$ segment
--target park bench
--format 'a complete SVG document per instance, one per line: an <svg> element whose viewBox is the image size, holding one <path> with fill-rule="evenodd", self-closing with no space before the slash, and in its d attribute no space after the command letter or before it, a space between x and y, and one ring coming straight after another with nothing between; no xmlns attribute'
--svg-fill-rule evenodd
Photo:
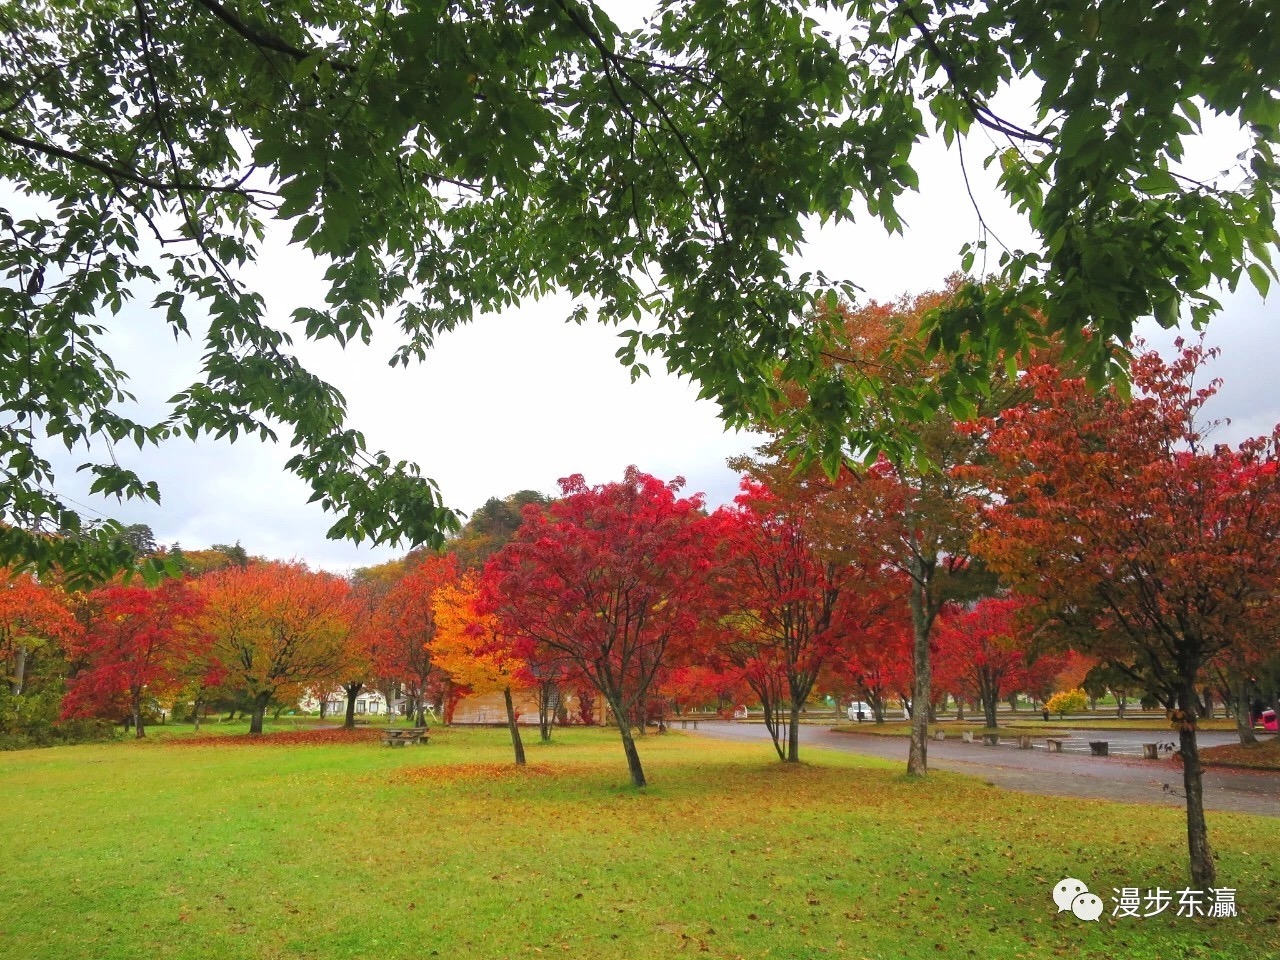
<svg viewBox="0 0 1280 960"><path fill-rule="evenodd" d="M1019 735L1017 738L1017 745L1019 749L1033 749L1033 739L1031 735Z"/></svg>
<svg viewBox="0 0 1280 960"><path fill-rule="evenodd" d="M1143 759L1158 759L1158 755L1159 743L1147 743L1143 745Z"/></svg>
<svg viewBox="0 0 1280 960"><path fill-rule="evenodd" d="M1048 750L1050 752L1062 753L1064 744L1067 742L1067 738L1046 738Z"/></svg>
<svg viewBox="0 0 1280 960"><path fill-rule="evenodd" d="M680 721L681 729L691 727L696 730L700 721L706 719L713 719L715 718L701 717L687 717L681 716Z"/></svg>
<svg viewBox="0 0 1280 960"><path fill-rule="evenodd" d="M983 743L988 746L997 746L999 743L999 735L996 733L984 733L982 736Z"/></svg>
<svg viewBox="0 0 1280 960"><path fill-rule="evenodd" d="M1109 741L1090 741L1089 745L1093 756L1109 756Z"/></svg>
<svg viewBox="0 0 1280 960"><path fill-rule="evenodd" d="M945 731L938 731L933 734L933 739L937 741L945 741L947 737Z"/></svg>
<svg viewBox="0 0 1280 960"><path fill-rule="evenodd" d="M384 745L400 747L410 744L417 745L429 739L428 729L424 728L391 729L384 732L382 739Z"/></svg>

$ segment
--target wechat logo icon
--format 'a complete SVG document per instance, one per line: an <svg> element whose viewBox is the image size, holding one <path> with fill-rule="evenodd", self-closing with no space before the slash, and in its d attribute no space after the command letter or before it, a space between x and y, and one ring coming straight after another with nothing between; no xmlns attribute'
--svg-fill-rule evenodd
<svg viewBox="0 0 1280 960"><path fill-rule="evenodd" d="M1059 913L1070 910L1079 920L1090 921L1097 921L1103 912L1103 903L1100 897L1089 892L1087 887L1082 881L1072 878L1064 878L1053 889L1053 899L1058 908Z"/></svg>

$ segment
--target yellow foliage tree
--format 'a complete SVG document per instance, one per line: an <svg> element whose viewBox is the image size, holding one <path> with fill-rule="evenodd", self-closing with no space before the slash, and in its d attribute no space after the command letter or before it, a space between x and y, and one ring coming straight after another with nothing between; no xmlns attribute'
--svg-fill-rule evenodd
<svg viewBox="0 0 1280 960"><path fill-rule="evenodd" d="M473 694L499 692L503 693L516 764L525 764L524 749L516 721L511 690L513 674L518 665L499 630L497 617L479 611L478 577L470 571L457 582L444 585L437 590L433 602L437 632L432 645L433 662L449 674L454 684L469 688Z"/></svg>
<svg viewBox="0 0 1280 960"><path fill-rule="evenodd" d="M1078 713L1084 710L1087 704L1087 695L1083 689L1076 688L1059 692L1050 697L1046 705L1046 709L1063 717L1068 713Z"/></svg>

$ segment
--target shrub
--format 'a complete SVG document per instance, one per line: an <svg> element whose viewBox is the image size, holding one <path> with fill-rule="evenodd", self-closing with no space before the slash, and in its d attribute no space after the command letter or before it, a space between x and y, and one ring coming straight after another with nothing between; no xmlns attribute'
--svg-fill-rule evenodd
<svg viewBox="0 0 1280 960"><path fill-rule="evenodd" d="M1085 710L1087 703L1087 696L1084 690L1079 687L1071 690L1063 691L1056 693L1050 697L1046 704L1046 708L1053 713L1057 713L1060 717L1064 717L1066 713L1075 713Z"/></svg>
<svg viewBox="0 0 1280 960"><path fill-rule="evenodd" d="M109 721L93 719L59 720L61 686L15 696L10 693L7 684L0 684L0 750L11 750L78 742L111 739L117 736L117 731Z"/></svg>

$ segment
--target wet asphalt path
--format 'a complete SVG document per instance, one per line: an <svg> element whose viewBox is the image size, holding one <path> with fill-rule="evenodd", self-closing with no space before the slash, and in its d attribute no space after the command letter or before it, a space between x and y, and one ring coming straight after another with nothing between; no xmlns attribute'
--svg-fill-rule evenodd
<svg viewBox="0 0 1280 960"><path fill-rule="evenodd" d="M1094 757L1086 753L1049 754L1042 738L1037 740L1039 749L1022 750L1004 742L994 747L952 739L928 742L929 767L975 776L1001 787L1034 794L1144 803L1183 808L1182 769L1170 759L1143 760L1128 756ZM1204 791L1206 809L1280 817L1280 773L1219 769L1205 770ZM907 738L834 732L822 725L801 725L801 747L816 747L901 761L905 769L909 744ZM694 735L737 741L765 740L768 735L763 723L702 722ZM1140 742L1171 741L1171 737L1158 731L1142 733L1090 731L1085 737L1117 743L1127 739ZM1233 734L1208 732L1202 736L1201 745L1234 741Z"/></svg>

